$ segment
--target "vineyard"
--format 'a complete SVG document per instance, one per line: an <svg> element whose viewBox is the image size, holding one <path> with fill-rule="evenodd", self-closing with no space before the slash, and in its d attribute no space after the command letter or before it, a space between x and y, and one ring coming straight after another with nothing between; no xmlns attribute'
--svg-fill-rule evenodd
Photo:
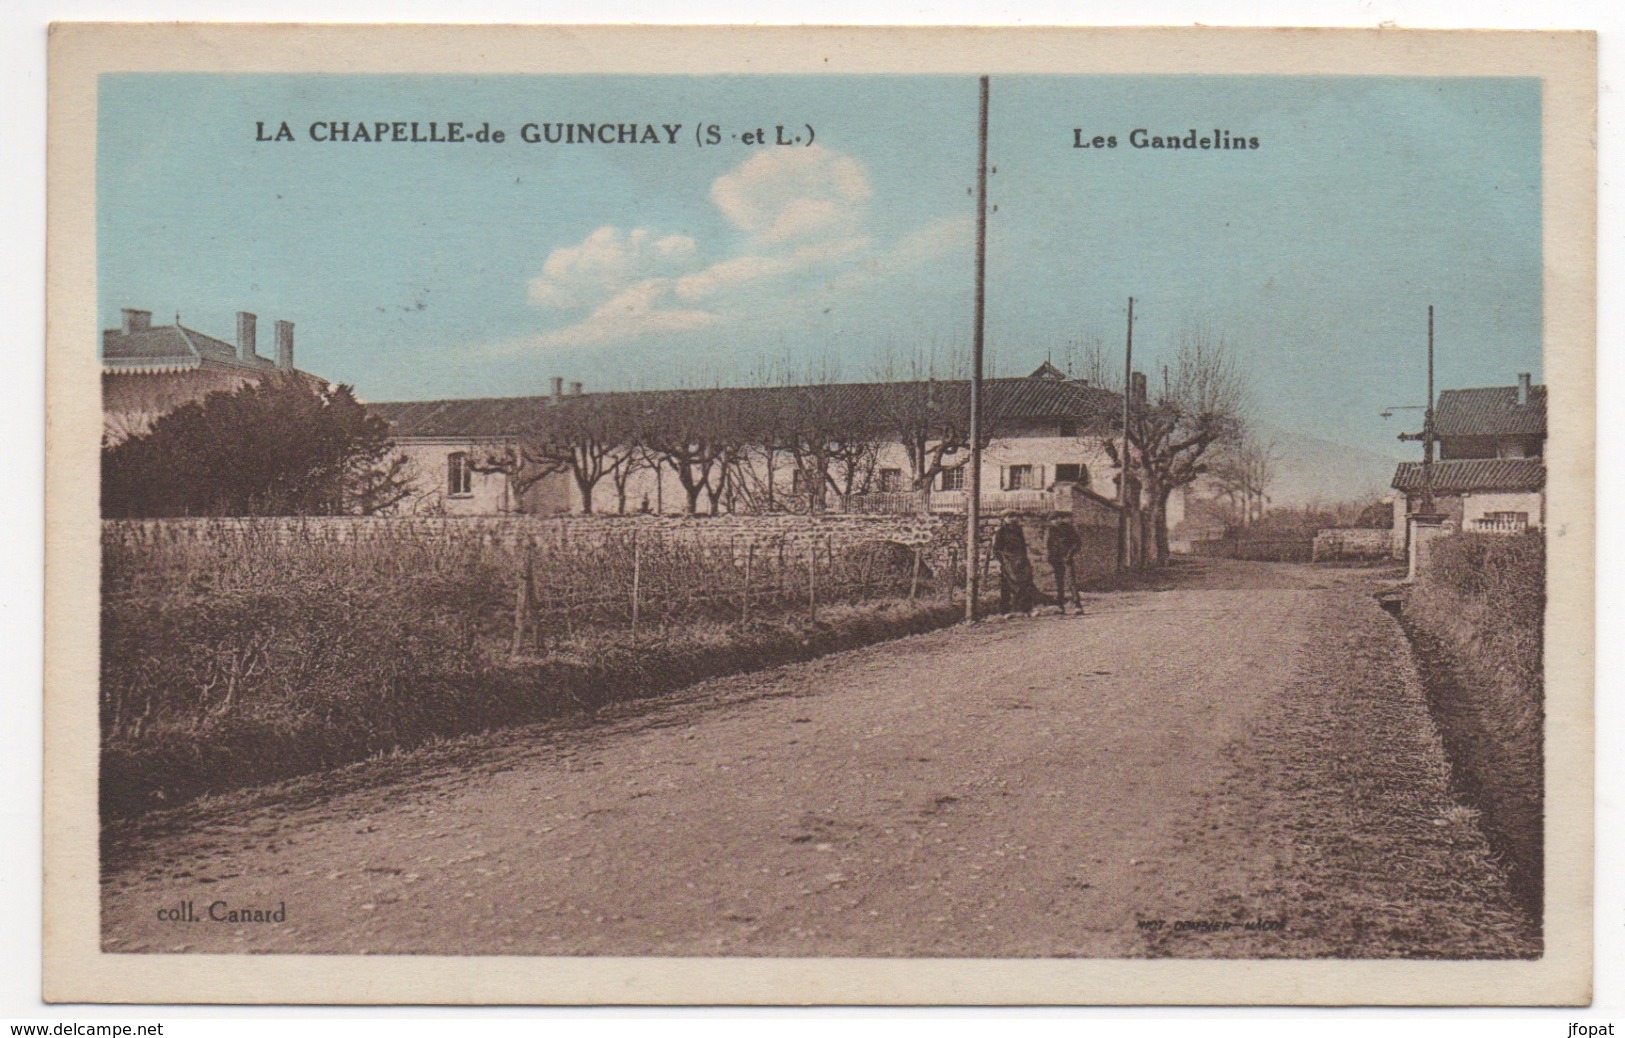
<svg viewBox="0 0 1625 1038"><path fill-rule="evenodd" d="M346 540L278 528L221 524L204 535L159 524L106 523L103 532L101 695L105 804L126 808L157 790L192 791L263 781L422 741L612 701L631 683L641 695L714 674L766 665L950 621L954 614L952 561L934 566L924 550L879 540L725 538L615 530L586 542L564 535L503 541L470 530Z"/></svg>

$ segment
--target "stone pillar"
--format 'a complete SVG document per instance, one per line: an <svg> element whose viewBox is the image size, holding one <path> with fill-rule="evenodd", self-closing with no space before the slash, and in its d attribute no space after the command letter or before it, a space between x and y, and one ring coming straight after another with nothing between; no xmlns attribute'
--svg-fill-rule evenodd
<svg viewBox="0 0 1625 1038"><path fill-rule="evenodd" d="M1428 563L1429 546L1434 539L1455 532L1449 516L1437 514L1413 513L1408 517L1409 527L1409 558L1407 582L1414 582Z"/></svg>

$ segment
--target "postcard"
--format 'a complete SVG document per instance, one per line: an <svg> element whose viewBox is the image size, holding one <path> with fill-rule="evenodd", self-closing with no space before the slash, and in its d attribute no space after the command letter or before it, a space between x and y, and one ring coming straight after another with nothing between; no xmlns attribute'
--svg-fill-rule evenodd
<svg viewBox="0 0 1625 1038"><path fill-rule="evenodd" d="M56 25L50 55L45 997L68 1002L583 1004L1585 1004L1591 995L1596 37L1587 33L1350 30L828 29L82 24Z"/></svg>

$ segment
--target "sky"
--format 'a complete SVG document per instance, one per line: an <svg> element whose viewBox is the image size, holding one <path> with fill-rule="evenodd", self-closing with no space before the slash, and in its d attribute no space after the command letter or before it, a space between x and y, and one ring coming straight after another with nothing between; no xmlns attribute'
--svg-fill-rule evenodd
<svg viewBox="0 0 1625 1038"><path fill-rule="evenodd" d="M121 74L102 77L98 136L98 304L104 328L129 306L230 341L238 309L295 322L298 365L380 400L544 393L555 375L598 389L750 383L772 376L868 379L903 372L921 355L949 375L970 351L973 299L977 79L964 76L462 76ZM1504 385L1541 367L1540 83L1530 79L1234 76L996 76L990 81L987 354L991 373L1025 374L1048 357L1064 366L1095 340L1120 364L1128 296L1135 296L1135 365L1155 373L1194 326L1222 335L1251 379L1257 416L1292 431L1408 458L1394 437L1418 419L1377 417L1386 407L1424 402L1428 304L1435 305L1438 386ZM417 121L421 136L451 121L505 132L502 144L312 141L312 123ZM628 123L642 143L525 143L523 126ZM1137 128L1157 137L1256 137L1257 149L1135 148ZM287 122L293 141L263 140ZM1100 135L1117 147L1077 148Z"/></svg>

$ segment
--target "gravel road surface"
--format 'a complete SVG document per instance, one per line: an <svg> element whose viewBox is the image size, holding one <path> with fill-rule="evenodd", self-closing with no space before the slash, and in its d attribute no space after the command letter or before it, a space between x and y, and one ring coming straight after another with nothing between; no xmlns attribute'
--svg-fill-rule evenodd
<svg viewBox="0 0 1625 1038"><path fill-rule="evenodd" d="M1205 561L1185 566L1169 589L1088 596L1083 614L998 619L701 685L661 700L602 711L592 718L516 729L118 823L104 831L103 918L107 951L466 953L585 955L1086 956L1519 956L1539 953L1538 929L1514 907L1471 812L1453 799L1446 762L1401 631L1371 598L1372 580L1359 572Z"/></svg>

